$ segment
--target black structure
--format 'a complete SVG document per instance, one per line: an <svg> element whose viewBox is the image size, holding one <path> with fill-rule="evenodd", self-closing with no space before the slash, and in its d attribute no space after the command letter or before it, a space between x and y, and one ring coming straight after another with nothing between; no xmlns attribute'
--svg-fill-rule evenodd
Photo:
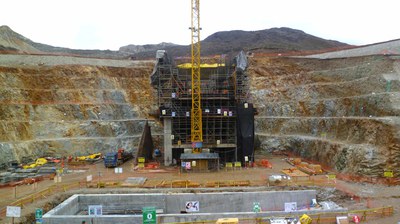
<svg viewBox="0 0 400 224"><path fill-rule="evenodd" d="M213 153L212 158L219 157L220 163L240 161L244 163L244 156L252 157L254 149L254 109L252 104L248 103L249 97L248 78L246 74L247 60L245 53L241 52L228 64L224 64L228 57L222 56L202 58L201 75L201 98L203 137L203 153ZM192 102L191 93L191 65L187 59L183 58L174 59L175 65L165 51L158 51L156 56L157 60L151 79L151 84L157 89L160 119L170 119L171 125L171 139L164 138L164 141L172 141L172 156L177 162L186 158L188 162L191 157L199 159L208 159L210 155L191 155L180 156L184 152L188 153L192 149L191 140L191 121L190 114ZM202 164L210 169L213 167ZM210 163L218 165L219 163Z"/></svg>
<svg viewBox="0 0 400 224"><path fill-rule="evenodd" d="M252 104L247 103L243 104L237 104L238 124L237 128L238 136L237 142L238 154L238 158L241 159L242 164L245 164L245 157L247 157L249 161L254 162L254 118L255 110Z"/></svg>
<svg viewBox="0 0 400 224"><path fill-rule="evenodd" d="M153 159L153 154L154 146L151 133L151 129L148 123L148 121L146 121L141 138L135 159L140 158L138 157L143 157L147 160L145 161L149 161Z"/></svg>

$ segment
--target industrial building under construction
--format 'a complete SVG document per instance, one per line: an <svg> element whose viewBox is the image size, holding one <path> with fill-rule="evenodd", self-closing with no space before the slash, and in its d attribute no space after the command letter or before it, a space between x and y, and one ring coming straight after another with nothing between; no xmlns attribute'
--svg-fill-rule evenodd
<svg viewBox="0 0 400 224"><path fill-rule="evenodd" d="M164 160L166 165L173 163L181 164L194 171L200 171L217 170L220 164L230 163L243 165L253 160L254 144L254 118L255 110L249 100L248 78L246 73L247 63L247 58L244 52L240 52L237 56L230 60L225 56L202 58L201 67L201 115L202 121L203 141L198 145L192 142L191 130L192 88L191 63L185 63L184 57L172 60L165 50L159 50L156 55L157 61L151 79L152 86L157 89L160 117L164 123ZM197 152L193 152L193 148L202 148Z"/></svg>

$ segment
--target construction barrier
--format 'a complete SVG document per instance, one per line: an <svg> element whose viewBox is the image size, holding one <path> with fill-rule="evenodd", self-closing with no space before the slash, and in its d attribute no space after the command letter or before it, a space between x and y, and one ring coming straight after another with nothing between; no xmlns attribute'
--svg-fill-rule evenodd
<svg viewBox="0 0 400 224"><path fill-rule="evenodd" d="M87 188L101 188L110 187L114 188L118 187L151 188L191 188L206 187L211 188L232 187L254 186L254 183L248 180L223 181L210 181L202 184L188 180L174 180L170 181L158 181L154 183L143 185L128 186L120 182L103 182L91 183L87 184Z"/></svg>
<svg viewBox="0 0 400 224"><path fill-rule="evenodd" d="M24 208L25 205L32 203L38 200L42 199L60 192L66 192L71 189L85 187L79 182L75 183L74 183L66 185L54 185L46 189L33 193L15 201L9 204L9 206L15 206L19 207ZM0 209L0 214L1 218L6 216L6 207Z"/></svg>
<svg viewBox="0 0 400 224"><path fill-rule="evenodd" d="M340 216L344 216L349 218L349 219L357 215L361 220L363 222L380 218L393 215L393 206L387 206L389 207L373 208L374 209L357 210L346 212L318 213L310 214L304 213L312 220L311 224L336 224L336 217ZM266 223L264 224L270 223L271 219L277 218L277 216L264 216L266 217L248 218L239 218L239 224L255 224ZM215 224L218 220L199 220L201 221L181 222L162 222L165 224L189 224L193 223L198 224ZM301 216L295 216L292 214L288 214L285 216L279 216L283 218L293 219L295 218L297 219Z"/></svg>
<svg viewBox="0 0 400 224"><path fill-rule="evenodd" d="M122 181L108 181L104 180L100 181L94 181L85 185L89 188L119 187L148 188L187 188L206 187L210 188L231 187L254 186L269 186L266 180L237 180L215 181L208 181L204 183L194 182L190 180L152 180L150 179L141 184L132 185L126 184ZM288 186L292 187L301 186L310 186L329 187L333 187L337 186L336 181L332 180L327 177L314 177L300 178L295 177L290 181L277 183L272 186Z"/></svg>
<svg viewBox="0 0 400 224"><path fill-rule="evenodd" d="M320 213L306 214L312 218L312 223L336 223L336 216L353 216L357 215L363 221L367 221L369 220L393 215L393 206L387 206L389 207L375 208L351 211L344 213ZM202 186L205 187L237 187L254 185L254 183L248 180L217 181L211 181L204 184L188 181L190 180L173 180L171 181L163 181L155 183L152 187L157 188L193 188ZM80 182L75 182L75 183L63 185L58 184L34 193L17 200L9 204L9 206L17 206L22 208L26 205L42 199L60 192L67 192L67 191L75 188L90 187L90 185L87 185ZM321 182L321 180L312 180L298 181L299 182L292 181L289 186L300 185L309 185L332 184L325 182ZM267 220L272 217L261 217L263 218L245 219L241 219L239 223L268 223ZM98 182L93 186L100 187L121 187L121 182ZM0 208L0 216L4 217L6 214L6 208ZM214 220L210 221L189 222L192 223L214 223L217 221Z"/></svg>

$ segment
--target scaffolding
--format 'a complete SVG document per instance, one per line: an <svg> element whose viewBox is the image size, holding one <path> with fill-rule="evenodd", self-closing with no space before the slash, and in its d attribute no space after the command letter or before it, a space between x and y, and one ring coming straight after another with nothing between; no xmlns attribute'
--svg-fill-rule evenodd
<svg viewBox="0 0 400 224"><path fill-rule="evenodd" d="M203 141L203 149L214 153L218 153L223 162L228 162L237 161L237 104L247 102L248 98L248 88L247 75L243 69L238 69L238 62L237 58L231 63L226 64L224 56L216 57L202 58L201 79L201 98ZM185 63L185 58L175 59L176 67L164 51L164 57L159 57L152 76L152 84L157 90L160 113L160 117L170 119L172 128L171 133L172 149L178 151L178 154L183 153L184 149L192 148L191 135L191 108L192 104L191 83L191 67Z"/></svg>

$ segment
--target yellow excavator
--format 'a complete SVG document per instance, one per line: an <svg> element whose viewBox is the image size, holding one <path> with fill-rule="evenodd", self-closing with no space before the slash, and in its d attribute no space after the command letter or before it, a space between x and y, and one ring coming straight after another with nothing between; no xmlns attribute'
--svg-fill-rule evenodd
<svg viewBox="0 0 400 224"><path fill-rule="evenodd" d="M101 158L102 154L100 153L93 153L95 154L91 154L86 156L78 156L77 159L79 161L83 161L96 159Z"/></svg>
<svg viewBox="0 0 400 224"><path fill-rule="evenodd" d="M34 168L38 166L41 166L47 163L48 162L47 159L43 158L38 158L35 162L30 164L26 165L23 166L23 169L29 169Z"/></svg>

